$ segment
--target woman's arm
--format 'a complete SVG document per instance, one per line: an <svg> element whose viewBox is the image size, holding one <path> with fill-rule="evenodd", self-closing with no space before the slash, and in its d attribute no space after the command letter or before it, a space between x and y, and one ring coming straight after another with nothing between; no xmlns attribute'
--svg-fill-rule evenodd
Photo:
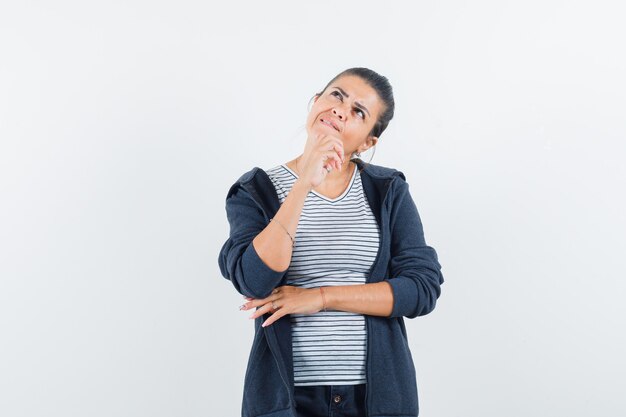
<svg viewBox="0 0 626 417"><path fill-rule="evenodd" d="M290 265L292 254L292 241L289 235L295 237L299 221L305 200L311 188L298 179L293 185L291 190L273 218L274 220L269 223L266 228L255 237L252 242L258 255L268 267L276 271L286 271ZM284 230L287 229L289 236Z"/></svg>
<svg viewBox="0 0 626 417"><path fill-rule="evenodd" d="M394 305L390 317L402 317L413 318L428 314L434 309L441 292L441 285L444 281L436 250L426 244L421 220L415 203L409 191L409 187L407 181L399 181L394 190L394 196L390 218L391 241L388 283L392 286L394 297Z"/></svg>
<svg viewBox="0 0 626 417"><path fill-rule="evenodd" d="M292 241L280 224L288 228L293 237L295 232L305 196L306 187L299 185L297 181L274 217L278 220L268 222L252 196L241 186L232 185L226 200L226 211L230 226L229 237L222 246L218 258L221 274L233 283L237 291L246 296L259 298L267 297L285 275L292 253Z"/></svg>
<svg viewBox="0 0 626 417"><path fill-rule="evenodd" d="M387 317L391 314L393 306L393 293L390 284L385 281L367 284L353 285L329 286L323 288L325 296L327 309L338 310L370 315Z"/></svg>
<svg viewBox="0 0 626 417"><path fill-rule="evenodd" d="M266 313L274 313L261 325L266 326L270 325L285 315L294 313L313 314L321 311L324 305L324 299L326 309L352 312L371 315L388 317L392 313L393 303L393 293L390 284L385 281L375 283L354 285L328 286L323 286L324 297L320 288L304 288L296 286L281 286L276 288L269 297L261 299L250 299L240 307L241 311L259 307L249 318L254 319Z"/></svg>

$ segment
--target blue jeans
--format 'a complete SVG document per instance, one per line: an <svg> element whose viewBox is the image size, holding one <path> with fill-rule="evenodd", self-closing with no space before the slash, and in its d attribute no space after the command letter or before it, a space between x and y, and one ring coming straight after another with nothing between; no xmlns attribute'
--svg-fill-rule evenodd
<svg viewBox="0 0 626 417"><path fill-rule="evenodd" d="M365 414L365 392L366 384L359 384L355 385L327 385L305 386L294 386L297 416L300 417L363 417Z"/></svg>

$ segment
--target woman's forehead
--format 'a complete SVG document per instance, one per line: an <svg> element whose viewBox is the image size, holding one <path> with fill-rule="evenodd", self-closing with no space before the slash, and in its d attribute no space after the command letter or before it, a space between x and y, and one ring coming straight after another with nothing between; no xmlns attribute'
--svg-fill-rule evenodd
<svg viewBox="0 0 626 417"><path fill-rule="evenodd" d="M353 94L357 99L359 98L364 99L368 97L373 96L378 97L376 90L360 77L351 75L345 75L332 82L329 86L329 88L338 86L345 90L350 96L350 98L353 98Z"/></svg>
<svg viewBox="0 0 626 417"><path fill-rule="evenodd" d="M382 102L376 90L360 77L351 75L345 75L332 82L328 87L328 90L339 89L343 90L343 93L352 99L366 106L370 111L375 110L382 106Z"/></svg>

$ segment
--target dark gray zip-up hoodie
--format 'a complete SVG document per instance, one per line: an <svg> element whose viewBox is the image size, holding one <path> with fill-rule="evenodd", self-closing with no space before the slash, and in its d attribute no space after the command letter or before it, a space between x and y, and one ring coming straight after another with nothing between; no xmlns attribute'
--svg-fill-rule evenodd
<svg viewBox="0 0 626 417"><path fill-rule="evenodd" d="M436 251L425 243L421 221L403 172L394 169L371 164L355 159L361 174L363 189L380 228L381 234L379 251L365 283L372 283L386 280L393 289L393 310L389 317L365 315L367 334L366 379L366 417L417 417L419 409L415 369L408 341L403 317L412 318L430 313L434 308L444 281ZM226 210L231 232L220 251L218 261L222 275L233 283L237 291L243 295L259 299L268 297L273 289L286 284L286 271L278 272L268 267L258 255L252 244L254 237L264 229L281 206L271 179L263 169L256 167L241 176L229 189L226 199ZM295 417L291 323L288 314L265 328L260 325L271 315L267 313L255 319L255 333L245 377L242 410L242 417Z"/></svg>

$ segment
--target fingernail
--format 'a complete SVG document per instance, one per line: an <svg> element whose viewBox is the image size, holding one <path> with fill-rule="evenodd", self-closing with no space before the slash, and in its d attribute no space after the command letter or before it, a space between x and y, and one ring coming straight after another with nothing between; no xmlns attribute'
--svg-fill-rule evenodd
<svg viewBox="0 0 626 417"><path fill-rule="evenodd" d="M266 327L266 323L264 322L262 325L262 327Z"/></svg>
<svg viewBox="0 0 626 417"><path fill-rule="evenodd" d="M239 310L243 310L245 308L245 304L244 304L240 306L239 309Z"/></svg>

